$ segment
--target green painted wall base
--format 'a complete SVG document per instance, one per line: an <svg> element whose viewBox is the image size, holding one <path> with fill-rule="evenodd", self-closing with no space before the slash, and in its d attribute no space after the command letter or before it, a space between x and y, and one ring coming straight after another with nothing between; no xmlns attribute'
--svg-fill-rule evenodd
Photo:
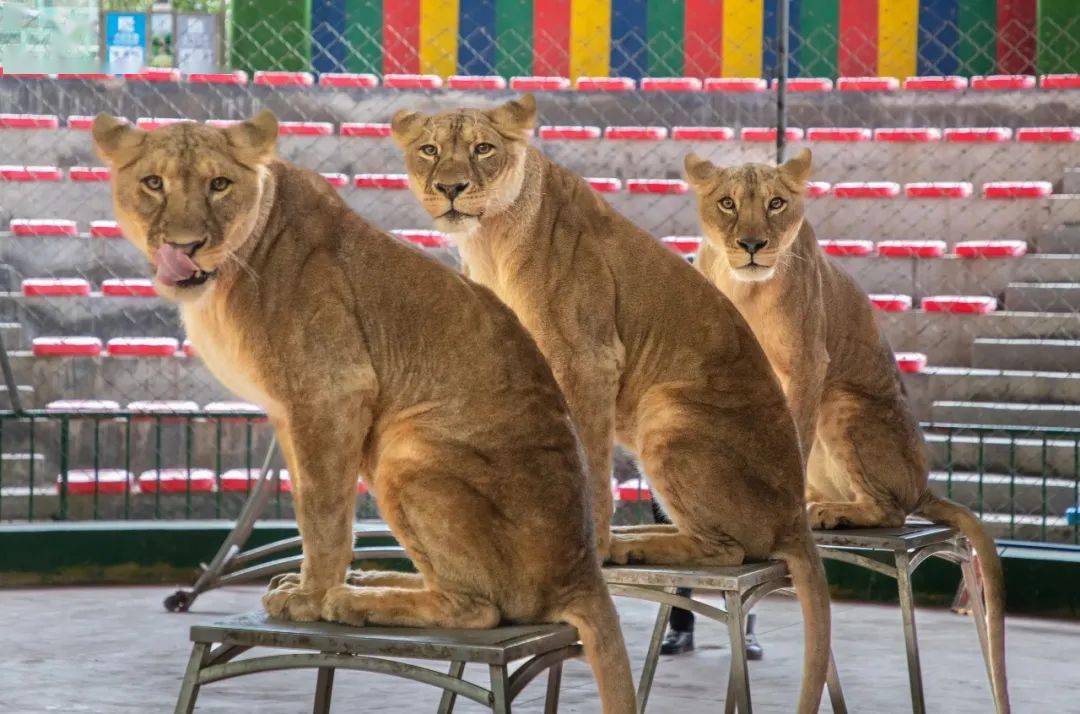
<svg viewBox="0 0 1080 714"><path fill-rule="evenodd" d="M44 585L155 584L189 584L194 581L200 564L213 556L232 524L224 521L192 521L188 522L113 522L46 524L29 526L0 526L0 587ZM1007 609L1010 613L1080 619L1080 550L1011 543L1002 544L1006 579ZM885 602L896 602L895 581L868 570L843 563L827 561L826 568L835 598ZM959 567L934 559L921 566L913 580L919 604L946 606L951 603L959 581ZM249 547L296 535L295 525L286 521L265 521L256 526ZM364 544L379 545L388 541L369 540Z"/></svg>

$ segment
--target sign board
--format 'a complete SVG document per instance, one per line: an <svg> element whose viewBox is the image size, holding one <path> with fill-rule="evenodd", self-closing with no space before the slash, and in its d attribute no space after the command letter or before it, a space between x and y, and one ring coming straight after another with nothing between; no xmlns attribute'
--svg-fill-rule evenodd
<svg viewBox="0 0 1080 714"><path fill-rule="evenodd" d="M177 14L176 19L176 49L177 65L184 73L210 73L217 72L221 64L219 54L220 43L219 32L219 15L203 14Z"/></svg>
<svg viewBox="0 0 1080 714"><path fill-rule="evenodd" d="M147 63L147 50L148 38L147 17L145 13L122 12L107 12L105 26L106 72L114 74L135 73L142 71Z"/></svg>
<svg viewBox="0 0 1080 714"><path fill-rule="evenodd" d="M170 68L176 66L174 46L174 27L173 16L171 12L155 12L150 15L150 49L148 65L155 68Z"/></svg>
<svg viewBox="0 0 1080 714"><path fill-rule="evenodd" d="M99 72L99 0L0 0L0 65L9 73Z"/></svg>

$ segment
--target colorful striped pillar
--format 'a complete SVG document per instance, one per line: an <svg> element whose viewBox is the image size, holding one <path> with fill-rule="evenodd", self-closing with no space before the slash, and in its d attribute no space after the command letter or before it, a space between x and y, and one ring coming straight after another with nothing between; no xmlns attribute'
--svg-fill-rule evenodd
<svg viewBox="0 0 1080 714"><path fill-rule="evenodd" d="M421 0L421 10L419 31L420 47L419 56L421 73L438 75L444 77L451 76L457 72L459 0Z"/></svg>
<svg viewBox="0 0 1080 714"><path fill-rule="evenodd" d="M726 0L723 4L722 37L723 60L722 77L759 77L762 72L763 0Z"/></svg>
<svg viewBox="0 0 1080 714"><path fill-rule="evenodd" d="M477 75L489 75L495 73L496 21L496 0L459 0L459 13L457 31L457 68L452 74Z"/></svg>
<svg viewBox="0 0 1080 714"><path fill-rule="evenodd" d="M919 0L879 0L878 15L877 75L903 78L917 74L916 50L919 21Z"/></svg>
<svg viewBox="0 0 1080 714"><path fill-rule="evenodd" d="M723 25L724 21L723 8L724 0L685 0L684 69L686 75L702 78L723 76Z"/></svg>
<svg viewBox="0 0 1080 714"><path fill-rule="evenodd" d="M999 72L1009 74L1033 74L1035 69L1037 0L999 0L997 10L997 68Z"/></svg>
<svg viewBox="0 0 1080 714"><path fill-rule="evenodd" d="M570 72L570 32L571 0L534 0L533 28L534 32L534 50L533 73L542 76L568 76Z"/></svg>
<svg viewBox="0 0 1080 714"><path fill-rule="evenodd" d="M839 5L838 40L838 74L849 76L869 76L877 73L879 23L877 2L873 0L840 0Z"/></svg>
<svg viewBox="0 0 1080 714"><path fill-rule="evenodd" d="M611 7L610 0L572 0L570 22L570 58L569 75L572 80L582 76L608 76L609 72L611 37Z"/></svg>
<svg viewBox="0 0 1080 714"><path fill-rule="evenodd" d="M383 73L418 73L420 69L419 51L420 43L420 0L392 0L384 6L383 21Z"/></svg>

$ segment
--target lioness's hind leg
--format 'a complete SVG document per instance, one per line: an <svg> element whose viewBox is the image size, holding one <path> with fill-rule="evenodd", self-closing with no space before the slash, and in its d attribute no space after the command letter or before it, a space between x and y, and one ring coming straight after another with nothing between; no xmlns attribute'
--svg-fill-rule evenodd
<svg viewBox="0 0 1080 714"><path fill-rule="evenodd" d="M369 624L391 626L486 629L497 626L502 618L497 607L481 598L458 594L450 594L428 589L417 589L390 587L355 587L348 585L341 585L329 590L323 603L322 617L327 620L355 625Z"/></svg>
<svg viewBox="0 0 1080 714"><path fill-rule="evenodd" d="M741 564L745 557L744 549L729 539L704 540L681 533L644 532L640 533L614 533L612 539L610 562L617 564L634 564L724 566Z"/></svg>
<svg viewBox="0 0 1080 714"><path fill-rule="evenodd" d="M819 442L814 449L823 453L808 471L809 482L807 510L811 529L829 529L843 527L897 527L903 525L907 514L901 504L904 500L913 503L921 491L920 469L925 469L920 443L906 435L902 415L895 414L888 404L876 402L865 397L837 391L827 394L823 402L818 428Z"/></svg>

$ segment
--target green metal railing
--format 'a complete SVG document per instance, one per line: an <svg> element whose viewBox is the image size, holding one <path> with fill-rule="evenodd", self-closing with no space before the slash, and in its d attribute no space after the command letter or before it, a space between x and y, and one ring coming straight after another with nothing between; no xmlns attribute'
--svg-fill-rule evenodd
<svg viewBox="0 0 1080 714"><path fill-rule="evenodd" d="M0 412L0 452L8 456L0 462L0 521L235 518L249 492L272 435L265 416L247 411L221 412L146 413L133 411L76 411L27 410ZM1080 504L1080 428L970 425L925 422L923 426L934 465L932 488L970 507L991 525L998 536L1016 540L1080 544L1080 514L1070 517L1067 510ZM621 503L616 517L619 523L652 522L647 492ZM271 474L278 479L269 515L280 518L292 516L292 498L281 477L281 462L271 461ZM122 488L100 480L101 474L114 469L133 475L151 473L151 489L141 490L136 479L124 479ZM177 469L187 475L180 488L162 489L164 469ZM206 468L214 474L212 489L195 489L189 475ZM378 517L371 494L360 493L357 508L358 517ZM244 488L223 488L222 477L233 468L248 476ZM72 484L71 475L77 471L90 477Z"/></svg>
<svg viewBox="0 0 1080 714"><path fill-rule="evenodd" d="M0 453L8 456L0 461L0 521L81 520L232 518L238 513L253 484L272 433L264 415L245 411L154 413L121 410L60 412L49 410L0 411ZM272 502L273 516L279 518L292 515L292 497L279 460L273 461L270 474L277 482ZM177 469L186 475L180 490L166 490L162 484L163 470ZM235 468L248 477L243 489L223 489L222 477ZM211 490L193 488L192 473L209 468L215 476ZM358 498L358 517L373 517L376 512L372 497L364 491ZM102 480L102 475L117 468L132 477L124 479L121 489ZM155 473L149 493L139 489L138 473ZM76 470L93 475L87 483L72 484L70 477Z"/></svg>

